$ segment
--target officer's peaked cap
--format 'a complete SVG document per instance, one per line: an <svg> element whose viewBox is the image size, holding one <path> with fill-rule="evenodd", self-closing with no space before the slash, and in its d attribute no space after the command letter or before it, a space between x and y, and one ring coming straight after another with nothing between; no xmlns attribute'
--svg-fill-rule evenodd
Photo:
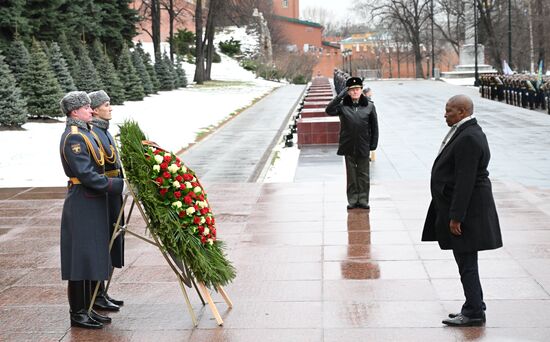
<svg viewBox="0 0 550 342"><path fill-rule="evenodd" d="M71 111L78 109L91 103L91 101L89 97L86 92L82 91L71 91L64 96L60 102L60 106L63 113L68 116Z"/></svg>
<svg viewBox="0 0 550 342"><path fill-rule="evenodd" d="M91 101L91 108L94 109L100 106L105 103L110 101L110 98L104 90L100 90L94 92L88 93L88 95Z"/></svg>
<svg viewBox="0 0 550 342"><path fill-rule="evenodd" d="M351 77L346 80L346 87L349 89L353 88L357 88L357 87L361 88L363 87L363 83L361 78L357 77Z"/></svg>

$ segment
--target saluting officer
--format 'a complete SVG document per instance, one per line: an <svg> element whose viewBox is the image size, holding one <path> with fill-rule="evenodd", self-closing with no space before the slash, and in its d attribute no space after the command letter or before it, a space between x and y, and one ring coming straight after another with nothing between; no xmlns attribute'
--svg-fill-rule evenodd
<svg viewBox="0 0 550 342"><path fill-rule="evenodd" d="M105 91L99 90L88 94L90 98L93 117L91 131L96 138L100 149L104 155L105 163L105 175L110 178L123 179L122 168L120 161L119 155L114 138L108 131L109 123L112 118L112 108L110 104L110 98ZM94 303L94 308L102 310L113 311L118 311L120 306L125 303L121 300L117 300L110 297L105 290L105 286L103 281L101 281L98 293ZM122 196L108 194L109 228L110 238L114 231L122 205ZM124 237L121 233L114 241L113 245L110 252L112 266L118 268L122 268L124 264ZM123 216L120 225L124 225ZM95 283L92 283L92 289L95 289Z"/></svg>
<svg viewBox="0 0 550 342"><path fill-rule="evenodd" d="M89 123L92 119L92 111L89 98L86 92L74 91L66 94L60 102L62 111L67 117L66 128L60 139L60 152L63 169L69 179L67 192L62 213L60 250L61 248L61 272L63 280L68 280L68 298L70 306L70 314L71 326L95 329L102 328L104 323L109 323L111 318L97 314L93 309L89 315L87 309L90 303L89 282L107 280L111 269L108 246L109 238L107 202L107 194L120 195L126 190L123 180L118 178L108 178L104 173L104 156L90 131Z"/></svg>

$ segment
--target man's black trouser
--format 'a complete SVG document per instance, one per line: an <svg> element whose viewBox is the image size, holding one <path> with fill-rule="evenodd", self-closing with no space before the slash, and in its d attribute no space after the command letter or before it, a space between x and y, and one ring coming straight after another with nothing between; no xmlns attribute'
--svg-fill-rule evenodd
<svg viewBox="0 0 550 342"><path fill-rule="evenodd" d="M364 157L350 156L346 155L345 158L346 171L347 187L347 197L349 205L354 206L358 204L365 205L365 206L369 204L370 178L370 171L369 166L370 160L369 156Z"/></svg>
<svg viewBox="0 0 550 342"><path fill-rule="evenodd" d="M462 307L461 312L464 315L470 318L479 318L483 317L486 306L483 300L483 294L479 276L478 265L478 251L474 252L460 253L453 251L455 260L458 266L464 293L466 300Z"/></svg>

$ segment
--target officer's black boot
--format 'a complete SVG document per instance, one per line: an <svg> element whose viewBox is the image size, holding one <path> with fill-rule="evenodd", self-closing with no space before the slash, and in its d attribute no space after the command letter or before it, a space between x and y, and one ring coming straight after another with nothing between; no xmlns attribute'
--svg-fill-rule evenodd
<svg viewBox="0 0 550 342"><path fill-rule="evenodd" d="M71 326L84 328L89 329L99 329L103 327L102 323L95 320L88 315L86 304L85 287L85 281L68 281L68 297L70 308L70 314Z"/></svg>
<svg viewBox="0 0 550 342"><path fill-rule="evenodd" d="M120 307L114 303L109 300L104 294L104 287L102 286L103 282L101 280L100 285L100 287L94 303L94 309L100 310L111 311L119 311ZM92 292L95 288L95 284L98 282L94 281L93 281L91 285L92 285Z"/></svg>
<svg viewBox="0 0 550 342"><path fill-rule="evenodd" d="M95 289L95 284L98 282L94 281L86 281L86 304L88 308L91 302L91 298ZM98 313L92 309L90 312L90 317L97 321L102 323L107 324L111 323L111 318L107 316L102 315Z"/></svg>
<svg viewBox="0 0 550 342"><path fill-rule="evenodd" d="M114 304L119 306L119 307L124 305L124 301L111 298L105 290L105 286L103 281L101 281L100 284L99 292L98 296L100 294L104 297L109 301Z"/></svg>

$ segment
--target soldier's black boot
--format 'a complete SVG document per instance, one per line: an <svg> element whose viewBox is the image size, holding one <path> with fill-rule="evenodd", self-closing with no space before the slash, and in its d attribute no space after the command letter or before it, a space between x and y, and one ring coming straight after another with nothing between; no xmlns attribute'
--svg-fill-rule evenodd
<svg viewBox="0 0 550 342"><path fill-rule="evenodd" d="M119 311L120 307L109 300L104 296L100 285L100 288L96 297L93 308L97 310L112 311ZM91 288L92 294L94 290L97 282L92 280L91 285L92 290Z"/></svg>
<svg viewBox="0 0 550 342"><path fill-rule="evenodd" d="M91 298L95 289L95 281L87 281L85 282L86 292L85 290L86 298L86 304L89 309L89 307L91 302ZM90 317L97 321L102 323L104 324L108 324L112 321L110 317L102 315L98 313L92 309L90 312Z"/></svg>
<svg viewBox="0 0 550 342"><path fill-rule="evenodd" d="M71 326L75 327L79 327L89 329L100 329L104 326L102 323L95 320L89 316L86 306L85 287L85 281L68 281L68 296L70 308L70 314Z"/></svg>
<svg viewBox="0 0 550 342"><path fill-rule="evenodd" d="M111 298L105 290L105 285L103 281L101 281L100 284L98 296L101 295L107 299L109 301L114 304L119 306L119 307L124 305L124 301Z"/></svg>

